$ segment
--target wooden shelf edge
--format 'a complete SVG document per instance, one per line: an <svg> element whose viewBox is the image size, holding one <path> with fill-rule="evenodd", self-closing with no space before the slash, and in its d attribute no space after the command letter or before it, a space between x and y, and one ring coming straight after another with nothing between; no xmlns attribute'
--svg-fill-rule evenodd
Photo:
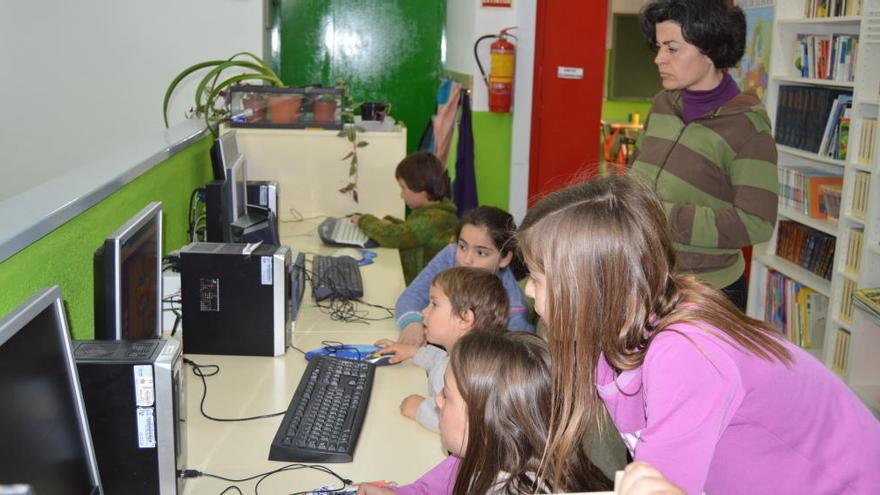
<svg viewBox="0 0 880 495"><path fill-rule="evenodd" d="M838 223L822 219L816 219L792 209L788 208L778 208L778 214L802 224L830 235L837 237L838 227Z"/></svg>
<svg viewBox="0 0 880 495"><path fill-rule="evenodd" d="M784 145L777 143L777 151L813 161L822 164L830 165L834 167L842 169L846 166L847 162L844 161L818 155L818 154ZM837 173L842 173L842 170L831 170Z"/></svg>
<svg viewBox="0 0 880 495"><path fill-rule="evenodd" d="M768 267L773 269L798 282L806 285L823 295L830 298L830 288L831 282L793 263L783 259L775 255L770 255L762 253L754 253L753 258Z"/></svg>

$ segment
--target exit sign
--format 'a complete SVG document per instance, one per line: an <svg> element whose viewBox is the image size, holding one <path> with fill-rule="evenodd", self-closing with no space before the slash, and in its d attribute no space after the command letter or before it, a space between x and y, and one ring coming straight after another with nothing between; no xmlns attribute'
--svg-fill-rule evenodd
<svg viewBox="0 0 880 495"><path fill-rule="evenodd" d="M482 0L482 7L492 7L511 8L512 0Z"/></svg>

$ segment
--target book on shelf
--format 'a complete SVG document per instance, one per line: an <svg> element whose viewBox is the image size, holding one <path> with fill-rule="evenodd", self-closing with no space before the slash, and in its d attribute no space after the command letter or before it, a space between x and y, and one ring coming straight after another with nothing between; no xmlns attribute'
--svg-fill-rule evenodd
<svg viewBox="0 0 880 495"><path fill-rule="evenodd" d="M795 53L800 55L795 58L794 65L800 77L848 82L854 81L855 68L858 52L858 36L846 34L821 35L813 34L798 34L795 43Z"/></svg>
<svg viewBox="0 0 880 495"><path fill-rule="evenodd" d="M828 309L828 298L820 294L813 289L789 278L774 270L769 270L766 283L765 300L765 321L794 344L804 348L812 348L821 345L824 339L824 332Z"/></svg>
<svg viewBox="0 0 880 495"><path fill-rule="evenodd" d="M874 157L874 149L876 145L877 118L864 118L860 120L861 126L861 130L859 134L859 145L858 162L865 165L869 165L873 163Z"/></svg>
<svg viewBox="0 0 880 495"><path fill-rule="evenodd" d="M841 146L840 137L840 120L849 118L846 109L852 106L852 92L833 88L791 85L780 85L775 126L775 140L779 144L826 156L833 156L840 153Z"/></svg>
<svg viewBox="0 0 880 495"><path fill-rule="evenodd" d="M853 295L853 303L862 309L880 319L880 287L876 287L874 288L866 288L857 290Z"/></svg>
<svg viewBox="0 0 880 495"><path fill-rule="evenodd" d="M819 18L848 16L857 16L861 14L863 0L806 0L804 3L804 16L810 18Z"/></svg>
<svg viewBox="0 0 880 495"><path fill-rule="evenodd" d="M779 185L779 195L780 205L784 208L796 211L810 217L820 219L826 219L828 214L825 201L822 201L822 186L843 186L843 176L829 173L809 167L778 167Z"/></svg>
<svg viewBox="0 0 880 495"><path fill-rule="evenodd" d="M839 154L841 145L839 133L841 124L845 119L848 128L852 103L852 94L840 94L835 99L827 118L821 142L817 154L828 157L837 158Z"/></svg>
<svg viewBox="0 0 880 495"><path fill-rule="evenodd" d="M776 252L777 256L796 264L820 277L830 280L831 276L836 241L835 237L811 228L791 220L781 220L778 224Z"/></svg>

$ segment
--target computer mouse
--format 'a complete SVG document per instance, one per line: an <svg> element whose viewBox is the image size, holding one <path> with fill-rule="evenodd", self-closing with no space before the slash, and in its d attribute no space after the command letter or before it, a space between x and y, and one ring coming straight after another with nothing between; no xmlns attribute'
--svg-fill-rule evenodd
<svg viewBox="0 0 880 495"><path fill-rule="evenodd" d="M392 352L385 354L373 354L367 357L364 361L375 365L376 366L382 366L398 364L400 363L391 363L390 359L396 355Z"/></svg>

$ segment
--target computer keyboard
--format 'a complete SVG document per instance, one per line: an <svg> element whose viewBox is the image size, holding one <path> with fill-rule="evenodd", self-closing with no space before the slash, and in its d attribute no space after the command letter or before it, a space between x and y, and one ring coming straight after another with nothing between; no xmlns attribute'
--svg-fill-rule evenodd
<svg viewBox="0 0 880 495"><path fill-rule="evenodd" d="M356 260L349 256L339 256L335 257L314 255L312 259L312 285L314 300L319 301L330 298L335 299L357 299L363 297L363 283L359 267Z"/></svg>
<svg viewBox="0 0 880 495"><path fill-rule="evenodd" d="M350 462L360 434L372 388L375 366L364 362L326 356L314 356L309 362L270 447L269 460L277 461L326 463L337 462Z"/></svg>
<svg viewBox="0 0 880 495"><path fill-rule="evenodd" d="M376 244L356 225L352 223L348 217L332 218L332 217L324 220L318 227L319 236L325 244L339 246L374 247Z"/></svg>

